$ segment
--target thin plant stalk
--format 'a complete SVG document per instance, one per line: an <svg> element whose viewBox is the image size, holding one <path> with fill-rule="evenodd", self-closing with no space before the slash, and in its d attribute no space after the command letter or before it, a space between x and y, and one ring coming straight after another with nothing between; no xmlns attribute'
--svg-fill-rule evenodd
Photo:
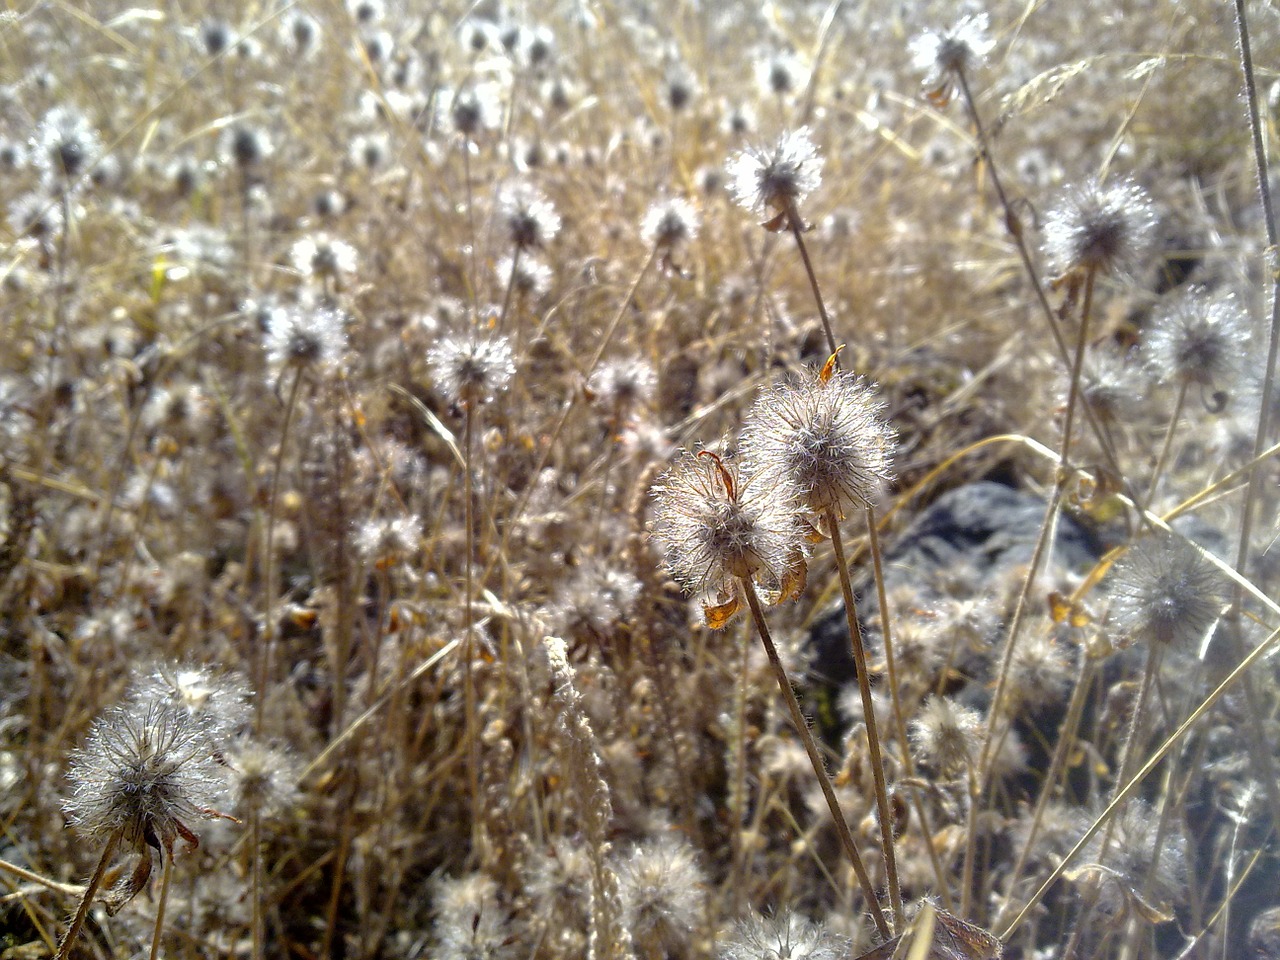
<svg viewBox="0 0 1280 960"><path fill-rule="evenodd" d="M462 146L469 239L469 278L470 306L473 325L478 322L478 295L477 234L475 226L473 186L470 160L471 140L464 137Z"/></svg>
<svg viewBox="0 0 1280 960"><path fill-rule="evenodd" d="M473 598L474 594L474 507L473 456L474 408L476 397L466 399L464 414L464 521L465 539L464 608L464 642L459 652L463 661L464 683L465 733L467 744L467 772L471 806L472 834L472 849L476 854L480 851L481 833L481 801L479 779L480 754L477 695L473 664L475 655Z"/></svg>
<svg viewBox="0 0 1280 960"><path fill-rule="evenodd" d="M829 506L824 512L837 565L844 604L850 644L855 662L867 736L887 879L896 930L902 930L905 920L898 877L891 816L889 809L879 734L872 700L865 648L837 516Z"/></svg>
<svg viewBox="0 0 1280 960"><path fill-rule="evenodd" d="M148 960L158 960L168 896L171 884L171 878L173 854L172 845L168 845L161 855L162 866L161 877L161 887L156 912L152 941Z"/></svg>
<svg viewBox="0 0 1280 960"><path fill-rule="evenodd" d="M1185 380L1180 385L1173 412L1168 425L1146 495L1146 503L1149 505L1153 503L1160 481L1171 451L1177 427L1184 405L1189 386L1189 382Z"/></svg>
<svg viewBox="0 0 1280 960"><path fill-rule="evenodd" d="M252 903L251 930L252 960L262 960L264 953L264 934L263 899L264 895L261 850L261 812L256 802L249 811L248 818L251 872L251 893Z"/></svg>
<svg viewBox="0 0 1280 960"><path fill-rule="evenodd" d="M117 828L110 836L88 883L72 920L58 948L55 960L67 960L86 918L93 899L99 888L108 865L122 837L122 830Z"/></svg>
<svg viewBox="0 0 1280 960"><path fill-rule="evenodd" d="M830 355L838 355L838 350L830 320L820 288L803 235L803 222L793 202L787 213L789 227L796 242L818 309Z"/></svg>
<svg viewBox="0 0 1280 960"><path fill-rule="evenodd" d="M1137 740L1141 732L1146 707L1155 673L1159 665L1161 649L1159 645L1153 643L1149 648L1139 694L1127 726L1126 738L1123 744L1113 799L1127 781L1129 768L1136 753ZM1074 928L1063 953L1064 960L1071 960L1075 955L1099 895L1099 885L1095 883L1084 892L1082 906ZM1113 816L1107 821L1097 859L1099 863L1104 864L1113 837L1116 820Z"/></svg>
<svg viewBox="0 0 1280 960"><path fill-rule="evenodd" d="M908 781L915 781L915 771L900 693L891 633L891 619L883 572L883 559L874 507L867 503L864 508L868 532L869 551L872 559L874 579L876 585L885 657L885 668L895 726L895 732L899 742L904 772ZM926 809L917 787L911 786L909 792L920 826L944 908L949 912L954 912L954 905L946 874L932 839L933 835Z"/></svg>
<svg viewBox="0 0 1280 960"><path fill-rule="evenodd" d="M884 940L891 938L891 932L871 881L851 834L819 752L772 639L759 598L749 578L739 578L739 583L749 606L757 630L789 711L793 725L803 744L826 802L841 844L854 870L879 933Z"/></svg>
<svg viewBox="0 0 1280 960"><path fill-rule="evenodd" d="M264 710L271 668L272 648L275 641L274 609L275 599L274 574L274 540L276 509L285 448L303 378L303 371L300 366L295 373L286 404L284 420L273 466L265 533L265 550L263 558L264 609L264 636L258 645L257 664L257 695L254 699L255 707L255 732L261 734L263 728Z"/></svg>
<svg viewBox="0 0 1280 960"><path fill-rule="evenodd" d="M1253 449L1255 460L1264 448L1269 431L1277 358L1280 353L1280 272L1276 263L1280 242L1270 185L1265 134L1261 119L1256 79L1252 57L1249 26L1244 0L1235 0L1234 5L1242 70L1257 179L1267 237L1265 254L1267 271L1272 277L1270 322L1268 329L1268 350ZM1253 508L1259 494L1262 481L1262 472L1256 469L1250 472L1245 499L1241 511L1241 523L1235 568L1243 573L1246 569L1250 553ZM1236 607L1243 602L1243 594L1237 590ZM1274 802L1276 790L1272 787L1268 790ZM1273 784L1276 777L1269 775L1268 783Z"/></svg>
<svg viewBox="0 0 1280 960"><path fill-rule="evenodd" d="M1190 729L1239 681L1244 678L1258 661L1271 654L1280 636L1279 628L1271 633L1234 667L1178 728L1170 734L1158 748L1150 754L1141 767L1116 792L1112 800L1059 863L1020 912L997 936L1005 943L1042 901L1044 897L1080 853L1176 745L1180 743Z"/></svg>
<svg viewBox="0 0 1280 960"><path fill-rule="evenodd" d="M497 329L500 333L505 326L513 299L518 272L522 247L518 244L514 247L510 272L506 286L503 303L497 321ZM516 345L518 354L520 345L519 338L519 328L517 328L517 340Z"/></svg>
<svg viewBox="0 0 1280 960"><path fill-rule="evenodd" d="M1080 669L1064 719L1059 729L1052 758L1042 784L1026 838L1014 866L1008 886L1009 896L1013 894L1042 825L1044 814L1051 798L1058 778L1063 770L1081 720L1094 674L1094 663L1083 650ZM1007 906L997 919L1002 920L1010 907Z"/></svg>

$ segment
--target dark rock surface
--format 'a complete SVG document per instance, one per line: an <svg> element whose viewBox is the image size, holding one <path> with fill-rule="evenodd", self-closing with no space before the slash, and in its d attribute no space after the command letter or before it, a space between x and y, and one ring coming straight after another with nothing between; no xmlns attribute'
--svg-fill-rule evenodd
<svg viewBox="0 0 1280 960"><path fill-rule="evenodd" d="M1041 498L1000 483L979 481L949 491L928 507L904 532L883 542L886 589L891 597L902 587L910 588L915 605L924 605L955 594L954 586L961 580L972 585L974 599L989 601L995 598L994 587L1030 561L1047 506ZM842 604L816 622L811 636L816 650L815 669L826 681L840 685L855 678ZM1101 543L1087 530L1064 512L1060 515L1051 563L1059 569L1084 572L1104 553ZM877 630L879 605L869 568L854 584L862 624L872 632Z"/></svg>

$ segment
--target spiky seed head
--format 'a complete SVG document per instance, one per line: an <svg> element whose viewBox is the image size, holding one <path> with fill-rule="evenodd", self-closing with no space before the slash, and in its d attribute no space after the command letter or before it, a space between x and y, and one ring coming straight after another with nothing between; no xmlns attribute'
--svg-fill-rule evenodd
<svg viewBox="0 0 1280 960"><path fill-rule="evenodd" d="M1192 291L1177 299L1154 320L1146 344L1147 361L1152 372L1161 379L1207 387L1235 387L1234 380L1243 372L1242 363L1248 355L1249 328L1246 316L1237 299L1231 295L1209 298L1200 291Z"/></svg>
<svg viewBox="0 0 1280 960"><path fill-rule="evenodd" d="M272 155L274 147L267 133L259 128L240 123L235 123L225 129L220 140L220 154L225 163L244 169L253 168L267 159Z"/></svg>
<svg viewBox="0 0 1280 960"><path fill-rule="evenodd" d="M765 583L779 583L805 550L797 519L795 490L786 482L757 482L741 473L737 461L705 452L697 455L685 450L654 487L655 507L654 537L665 553L667 565L676 581L690 592L724 598L735 596L738 579L752 578Z"/></svg>
<svg viewBox="0 0 1280 960"><path fill-rule="evenodd" d="M1106 185L1091 179L1069 190L1045 218L1043 233L1044 249L1052 270L1063 276L1073 270L1127 277L1140 265L1152 245L1158 224L1157 210L1146 191L1134 181L1126 178Z"/></svg>
<svg viewBox="0 0 1280 960"><path fill-rule="evenodd" d="M507 231L510 243L521 249L546 246L553 240L561 227L561 220L550 201L531 184L521 182L509 186L501 195L499 201L500 215Z"/></svg>
<svg viewBox="0 0 1280 960"><path fill-rule="evenodd" d="M691 202L679 197L673 197L656 201L648 208L641 222L641 238L648 245L667 249L691 242L696 238L699 227L699 214Z"/></svg>
<svg viewBox="0 0 1280 960"><path fill-rule="evenodd" d="M823 160L818 154L806 126L782 135L772 147L744 149L728 162L727 171L736 201L749 212L756 213L767 210L775 214L788 213L820 185Z"/></svg>
<svg viewBox="0 0 1280 960"><path fill-rule="evenodd" d="M949 29L926 31L912 39L909 49L914 67L926 75L925 86L933 91L948 83L952 77L969 73L983 61L995 45L988 32L990 20L985 12L964 14Z"/></svg>
<svg viewBox="0 0 1280 960"><path fill-rule="evenodd" d="M219 673L206 666L186 664L176 666L161 664L130 690L130 701L167 705L184 711L207 728L210 737L218 743L244 728L249 722L251 714L251 690L246 678L236 673Z"/></svg>
<svg viewBox="0 0 1280 960"><path fill-rule="evenodd" d="M168 703L148 701L128 703L108 709L93 723L86 744L72 754L69 775L73 791L65 807L74 825L84 834L102 842L118 831L125 845L170 850L178 838L191 836L189 822L211 816L211 808L218 802L224 787L206 725L185 709Z"/></svg>
<svg viewBox="0 0 1280 960"><path fill-rule="evenodd" d="M266 349L269 363L278 374L288 368L299 369L307 368L323 371L337 364L346 346L344 316L340 311L327 307L311 310L294 307L277 306L270 309L267 316Z"/></svg>
<svg viewBox="0 0 1280 960"><path fill-rule="evenodd" d="M1211 563L1190 543L1171 533L1160 533L1142 540L1117 562L1111 574L1111 596L1110 621L1118 635L1117 640L1122 645L1135 641L1155 642L1166 646L1193 647L1201 641L1220 615L1224 602L1222 577Z"/></svg>
<svg viewBox="0 0 1280 960"><path fill-rule="evenodd" d="M98 133L86 116L74 107L60 105L52 108L37 125L31 144L34 161L44 176L62 182L74 180L79 177L101 152L102 148Z"/></svg>
<svg viewBox="0 0 1280 960"><path fill-rule="evenodd" d="M843 371L827 374L812 371L782 380L760 396L746 417L742 440L746 469L770 482L780 480L794 486L804 507L819 514L830 508L839 516L848 508L872 503L880 486L892 479L891 458L896 434L883 418L884 405L868 381Z"/></svg>
<svg viewBox="0 0 1280 960"><path fill-rule="evenodd" d="M295 242L291 250L291 258L297 271L304 277L315 276L325 278L334 278L355 273L358 260L356 250L343 240L322 233L305 236Z"/></svg>
<svg viewBox="0 0 1280 960"><path fill-rule="evenodd" d="M510 339L504 336L494 335L489 337L453 336L444 338L428 352L428 365L441 392L452 401L462 403L478 403L487 402L506 389L516 371Z"/></svg>
<svg viewBox="0 0 1280 960"><path fill-rule="evenodd" d="M849 954L849 943L847 939L830 931L823 926L789 909L785 909L771 917L765 917L753 911L736 925L732 932L720 940L717 950L719 960L841 960Z"/></svg>

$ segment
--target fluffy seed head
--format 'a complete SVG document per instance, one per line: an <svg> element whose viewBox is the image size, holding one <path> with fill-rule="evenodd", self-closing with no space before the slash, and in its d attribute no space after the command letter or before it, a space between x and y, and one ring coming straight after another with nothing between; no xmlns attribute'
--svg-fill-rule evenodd
<svg viewBox="0 0 1280 960"><path fill-rule="evenodd" d="M1179 298L1153 322L1146 346L1147 359L1151 369L1159 378L1208 387L1230 387L1241 372L1241 362L1247 357L1248 325L1244 312L1235 298L1228 296L1210 299L1197 292Z"/></svg>
<svg viewBox="0 0 1280 960"><path fill-rule="evenodd" d="M918 750L944 777L960 776L976 756L980 746L982 719L976 710L959 705L949 697L931 696L925 703L916 719L912 723L911 736Z"/></svg>
<svg viewBox="0 0 1280 960"><path fill-rule="evenodd" d="M635 944L663 951L668 956L681 954L697 928L702 911L704 877L689 843L673 839L664 838L640 844L616 864L623 925L628 929Z"/></svg>
<svg viewBox="0 0 1280 960"><path fill-rule="evenodd" d="M73 180L80 176L101 151L101 142L97 132L84 115L74 108L60 105L53 108L46 114L37 127L31 144L34 161L46 176L51 176L61 181Z"/></svg>
<svg viewBox="0 0 1280 960"><path fill-rule="evenodd" d="M303 277L312 276L334 278L354 273L357 265L357 253L349 243L325 234L320 234L313 236L305 236L296 241L290 252L295 268Z"/></svg>
<svg viewBox="0 0 1280 960"><path fill-rule="evenodd" d="M766 582L779 582L786 571L803 553L803 543L796 520L794 491L787 483L756 483L742 476L735 462L705 452L699 455L684 451L653 488L656 501L654 536L664 551L672 576L690 592L725 598L735 595L737 579L753 577Z"/></svg>
<svg viewBox="0 0 1280 960"><path fill-rule="evenodd" d="M102 842L119 830L126 845L169 850L177 839L191 834L186 822L211 815L209 810L219 799L222 783L206 726L184 709L167 703L133 702L109 709L94 722L85 745L72 755L69 776L73 792L65 807L79 831Z"/></svg>
<svg viewBox="0 0 1280 960"><path fill-rule="evenodd" d="M1213 565L1191 544L1172 534L1163 533L1142 540L1117 562L1112 574L1110 619L1122 643L1145 640L1162 644L1192 647L1199 643L1217 619L1223 607L1222 580Z"/></svg>
<svg viewBox="0 0 1280 960"><path fill-rule="evenodd" d="M323 370L336 364L346 346L343 315L339 311L326 307L310 311L295 307L274 307L267 314L266 348L269 363L278 374L288 368L309 368Z"/></svg>
<svg viewBox="0 0 1280 960"><path fill-rule="evenodd" d="M883 418L883 403L870 385L860 377L839 371L826 377L814 371L778 383L758 399L745 420L743 435L744 455L749 472L761 475L768 483L777 478L794 485L804 506L818 514L829 508L841 515L846 508L872 503L878 487L892 477L890 458L896 435Z"/></svg>
<svg viewBox="0 0 1280 960"><path fill-rule="evenodd" d="M205 666L185 665L174 667L162 664L131 691L130 699L135 702L165 705L184 711L207 728L210 738L218 742L245 727L250 718L250 688L246 678L235 673L219 674Z"/></svg>
<svg viewBox="0 0 1280 960"><path fill-rule="evenodd" d="M499 211L511 243L519 249L546 246L555 236L561 227L561 220L550 201L532 185L523 182L508 186L499 199Z"/></svg>
<svg viewBox="0 0 1280 960"><path fill-rule="evenodd" d="M641 223L641 237L647 245L668 248L691 242L696 238L699 226L698 210L684 198L674 197L657 201L648 208Z"/></svg>
<svg viewBox="0 0 1280 960"><path fill-rule="evenodd" d="M271 156L274 148L269 136L262 129L237 123L228 127L223 133L220 143L220 154L226 163L245 169L254 167Z"/></svg>
<svg viewBox="0 0 1280 960"><path fill-rule="evenodd" d="M444 337L428 354L428 364L439 388L446 397L457 402L472 403L486 402L506 389L516 371L510 339L503 336L478 337Z"/></svg>
<svg viewBox="0 0 1280 960"><path fill-rule="evenodd" d="M989 19L986 13L971 13L961 17L948 29L941 31L927 31L912 39L909 48L914 67L918 70L926 73L925 86L933 90L949 82L948 77L970 72L983 61L995 44L988 33Z"/></svg>
<svg viewBox="0 0 1280 960"><path fill-rule="evenodd" d="M736 201L750 212L771 211L776 214L788 213L820 185L823 160L818 154L806 127L782 135L771 148L749 148L734 156L726 166Z"/></svg>
<svg viewBox="0 0 1280 960"><path fill-rule="evenodd" d="M1157 211L1147 192L1131 179L1124 179L1105 186L1092 179L1069 191L1046 217L1043 230L1045 252L1052 269L1060 275L1073 270L1128 277L1139 265L1151 246L1158 224Z"/></svg>
<svg viewBox="0 0 1280 960"><path fill-rule="evenodd" d="M840 960L849 954L849 944L847 940L803 916L788 910L784 910L772 917L765 917L753 912L737 924L734 931L717 944L717 954L720 960Z"/></svg>

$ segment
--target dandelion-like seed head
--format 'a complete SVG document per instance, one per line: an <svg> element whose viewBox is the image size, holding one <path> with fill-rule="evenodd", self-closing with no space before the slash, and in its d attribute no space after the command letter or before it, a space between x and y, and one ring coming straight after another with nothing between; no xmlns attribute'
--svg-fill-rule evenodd
<svg viewBox="0 0 1280 960"><path fill-rule="evenodd" d="M925 85L933 91L949 82L949 78L969 73L984 60L994 46L994 42L988 33L989 19L986 13L978 12L963 15L948 30L923 32L910 42L910 52L914 67L919 71L926 73Z"/></svg>
<svg viewBox="0 0 1280 960"><path fill-rule="evenodd" d="M754 65L754 71L757 85L761 93L766 96L783 97L795 93L805 81L805 70L799 58L791 51L772 51L757 58Z"/></svg>
<svg viewBox="0 0 1280 960"><path fill-rule="evenodd" d="M819 514L829 509L841 516L847 508L872 503L880 486L892 479L891 457L896 434L883 418L884 404L864 379L842 371L824 375L812 372L779 383L759 397L746 418L743 431L744 456L749 470L770 482L775 478L794 486L804 507Z"/></svg>
<svg viewBox="0 0 1280 960"><path fill-rule="evenodd" d="M291 8L281 20L280 29L281 40L294 56L307 59L314 55L319 46L321 31L320 25L316 19L304 11L296 8Z"/></svg>
<svg viewBox="0 0 1280 960"><path fill-rule="evenodd" d="M652 399L658 375L648 362L637 356L603 362L590 379L590 388L603 406L610 410L625 411L648 405Z"/></svg>
<svg viewBox="0 0 1280 960"><path fill-rule="evenodd" d="M686 842L664 837L637 846L617 863L619 897L622 908L622 920L634 943L662 949L669 955L680 953L695 932L702 912L702 896L705 879L691 846Z"/></svg>
<svg viewBox="0 0 1280 960"><path fill-rule="evenodd" d="M525 253L518 260L511 256L501 258L495 265L495 273L501 282L511 282L516 293L527 298L536 298L545 295L551 287L554 275L551 267L543 260L530 253Z"/></svg>
<svg viewBox="0 0 1280 960"><path fill-rule="evenodd" d="M680 113L687 109L698 93L699 85L696 76L685 64L677 62L670 65L666 72L664 80L664 97L668 106L673 113Z"/></svg>
<svg viewBox="0 0 1280 960"><path fill-rule="evenodd" d="M1249 329L1246 315L1235 296L1224 296L1210 299L1197 290L1179 298L1153 321L1146 344L1146 355L1151 370L1159 377L1181 383L1212 387L1234 386L1234 381L1242 371L1241 364L1247 355Z"/></svg>
<svg viewBox="0 0 1280 960"><path fill-rule="evenodd" d="M814 921L789 910L783 910L770 918L753 912L737 924L733 931L718 944L717 951L720 960L840 960L849 954L849 943L847 939L828 930Z"/></svg>
<svg viewBox="0 0 1280 960"><path fill-rule="evenodd" d="M736 595L738 579L753 578L766 583L778 583L803 554L804 546L797 521L795 492L788 483L755 483L740 474L737 462L708 453L696 455L686 450L654 486L655 516L654 536L663 550L672 576L688 591L725 600Z"/></svg>
<svg viewBox="0 0 1280 960"><path fill-rule="evenodd" d="M509 338L502 336L478 337L445 337L428 352L428 364L437 385L445 396L455 401L465 403L482 403L491 400L506 389L515 373L513 351Z"/></svg>
<svg viewBox="0 0 1280 960"><path fill-rule="evenodd" d="M520 249L542 247L549 243L559 231L562 221L550 201L532 185L523 182L508 186L499 199L499 212L512 244Z"/></svg>
<svg viewBox="0 0 1280 960"><path fill-rule="evenodd" d="M1192 647L1200 642L1220 615L1224 603L1222 579L1212 564L1191 544L1172 534L1162 533L1142 540L1117 562L1111 574L1111 597L1110 620L1122 643L1145 640L1167 646Z"/></svg>
<svg viewBox="0 0 1280 960"><path fill-rule="evenodd" d="M269 363L278 372L288 368L327 368L336 365L346 347L344 316L340 311L326 307L314 310L304 310L298 307L274 307L269 309L266 318L267 327L265 344Z"/></svg>
<svg viewBox="0 0 1280 960"><path fill-rule="evenodd" d="M668 249L692 242L696 238L699 227L699 214L693 204L681 197L672 197L657 201L650 205L641 222L641 237L647 245Z"/></svg>
<svg viewBox="0 0 1280 960"><path fill-rule="evenodd" d="M136 702L161 704L182 710L207 728L209 736L216 741L229 736L244 727L250 719L250 689L246 678L235 673L219 674L205 666L191 665L170 666L160 665L131 691L130 699Z"/></svg>
<svg viewBox="0 0 1280 960"><path fill-rule="evenodd" d="M344 241L322 233L312 236L305 236L296 241L291 250L291 256L295 269L304 277L338 278L355 272L358 258L355 248Z"/></svg>
<svg viewBox="0 0 1280 960"><path fill-rule="evenodd" d="M45 115L36 128L31 144L34 161L42 172L61 181L69 181L79 177L101 152L102 146L98 133L85 115L73 107L61 105L54 107Z"/></svg>
<svg viewBox="0 0 1280 960"><path fill-rule="evenodd" d="M210 808L219 801L223 783L206 726L185 709L168 703L132 702L106 710L93 724L84 747L73 753L69 775L73 792L65 807L77 829L100 842L119 831L123 842L131 846L170 850L177 838L192 839L188 821L211 816Z"/></svg>
<svg viewBox="0 0 1280 960"><path fill-rule="evenodd" d="M1052 269L1062 275L1074 270L1127 277L1137 268L1151 247L1158 224L1157 211L1147 192L1131 179L1124 179L1105 186L1094 180L1090 180L1070 191L1046 217L1043 229L1044 249Z"/></svg>
<svg viewBox="0 0 1280 960"><path fill-rule="evenodd" d="M788 214L820 185L823 161L811 139L808 128L801 128L782 135L771 148L749 148L734 156L726 167L736 201L748 211L755 213L765 210L778 214Z"/></svg>

